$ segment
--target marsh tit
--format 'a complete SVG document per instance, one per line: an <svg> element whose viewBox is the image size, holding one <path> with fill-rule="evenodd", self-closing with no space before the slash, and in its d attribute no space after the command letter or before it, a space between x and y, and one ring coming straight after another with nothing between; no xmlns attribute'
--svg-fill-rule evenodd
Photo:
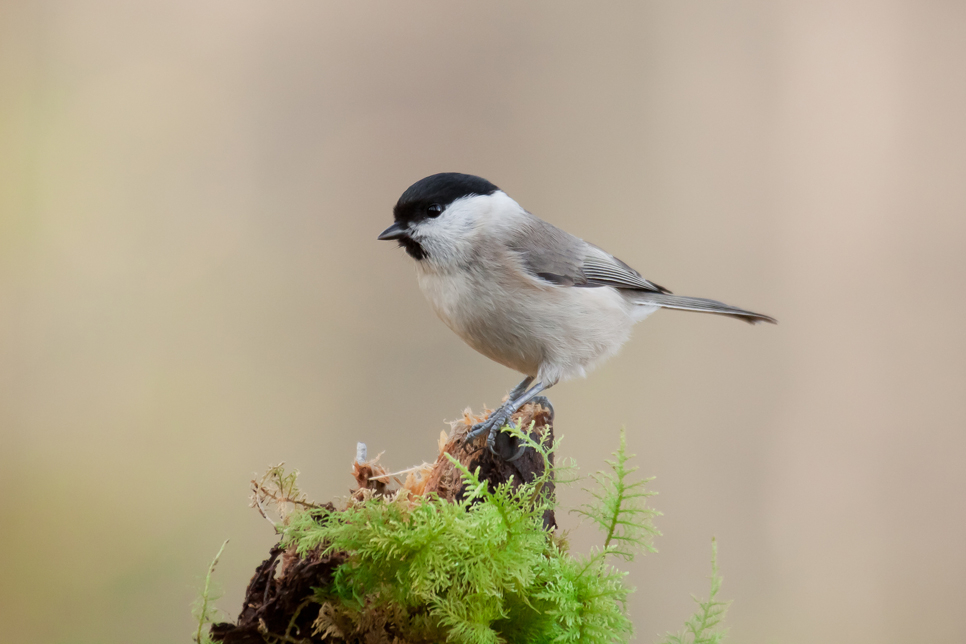
<svg viewBox="0 0 966 644"><path fill-rule="evenodd" d="M532 215L499 188L481 177L457 173L440 173L418 180L403 193L394 207L394 223L377 237L381 240L395 240L415 261L418 284L442 321L478 352L527 376L510 394L506 402L467 435L467 442L488 431L488 446L493 450L495 435L518 409L555 383L584 374L617 352L630 335L631 326L662 307L735 317L750 323L777 321L773 318L708 299L679 296L650 281L616 257Z"/></svg>

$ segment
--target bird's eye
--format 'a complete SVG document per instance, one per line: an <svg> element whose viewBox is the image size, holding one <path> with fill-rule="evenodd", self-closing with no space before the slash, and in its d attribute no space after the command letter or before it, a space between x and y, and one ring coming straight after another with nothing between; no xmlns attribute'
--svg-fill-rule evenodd
<svg viewBox="0 0 966 644"><path fill-rule="evenodd" d="M442 205L434 203L429 205L427 209L427 215L433 218L438 217L443 211Z"/></svg>

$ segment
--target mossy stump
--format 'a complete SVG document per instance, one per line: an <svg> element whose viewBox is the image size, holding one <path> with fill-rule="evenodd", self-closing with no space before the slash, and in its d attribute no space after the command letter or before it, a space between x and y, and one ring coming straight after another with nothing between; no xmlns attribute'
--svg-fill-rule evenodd
<svg viewBox="0 0 966 644"><path fill-rule="evenodd" d="M331 644L353 641L364 641L368 644L391 644L401 641L395 636L390 614L383 614L384 623L367 625L365 636L348 638L329 632L312 632L325 607L313 601L314 589L329 586L337 569L346 559L342 552L320 556L317 550L300 557L292 548L286 549L279 542L258 567L248 586L241 611L235 623L215 623L210 628L210 639L228 644L311 644L324 641ZM397 494L401 491L418 496L435 495L449 502L461 501L465 497L466 483L448 454L472 472L479 469L479 479L486 482L491 491L508 482L514 487L531 482L544 474L544 459L529 446L514 462L507 462L504 457L516 453L517 439L505 433L498 434L496 448L500 455L494 455L486 447L484 436L465 446L464 438L472 424L482 419L467 410L462 420L453 423L453 429L440 443L440 450L435 462L416 469L403 482L372 461L353 463L352 471L357 487L352 493L353 502L364 503L371 498ZM538 402L525 405L513 418L517 426L526 429L532 425L534 438L547 436L547 445L553 442L553 409ZM555 529L556 523L553 511L549 509L543 515L544 528ZM552 474L542 493L552 498L554 490ZM331 503L323 506L329 513L338 511ZM391 490L392 479L401 485Z"/></svg>

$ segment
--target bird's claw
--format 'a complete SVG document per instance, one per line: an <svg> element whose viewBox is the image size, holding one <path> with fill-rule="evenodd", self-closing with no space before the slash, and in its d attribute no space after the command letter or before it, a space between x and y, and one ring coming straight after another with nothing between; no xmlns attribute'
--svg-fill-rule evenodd
<svg viewBox="0 0 966 644"><path fill-rule="evenodd" d="M526 450L526 445L520 445L512 456L504 460L508 462L513 462L519 459L523 455Z"/></svg>
<svg viewBox="0 0 966 644"><path fill-rule="evenodd" d="M495 455L500 456L496 448L496 438L505 425L513 426L515 428L511 418L512 414L503 408L499 408L492 413L486 420L479 423L474 424L463 441L468 444L484 433L487 433L486 445L489 451ZM520 446L511 457L504 459L508 462L512 462L520 458L525 450L525 446Z"/></svg>
<svg viewBox="0 0 966 644"><path fill-rule="evenodd" d="M555 418L555 411L552 405L547 397L540 395L541 396L536 396L531 399L530 403L542 406L548 410L551 421Z"/></svg>

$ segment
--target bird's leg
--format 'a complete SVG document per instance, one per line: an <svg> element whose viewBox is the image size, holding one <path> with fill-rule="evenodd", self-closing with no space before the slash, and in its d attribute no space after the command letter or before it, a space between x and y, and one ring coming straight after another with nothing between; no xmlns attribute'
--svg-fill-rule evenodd
<svg viewBox="0 0 966 644"><path fill-rule="evenodd" d="M524 393L535 378L531 376L527 376L524 380L519 383L508 395L507 402L503 404L491 413L488 419L480 423L475 424L463 440L467 443L473 440L493 425L492 420L518 397ZM501 422L498 428L503 426Z"/></svg>
<svg viewBox="0 0 966 644"><path fill-rule="evenodd" d="M526 376L508 395L507 404L511 402L524 393L533 381L535 377L531 376Z"/></svg>
<svg viewBox="0 0 966 644"><path fill-rule="evenodd" d="M517 397L509 401L499 410L490 416L489 422L492 418L495 422L490 426L490 430L487 440L487 445L490 451L494 454L498 454L495 448L496 435L509 420L512 415L528 402L546 389L553 385L553 382L547 383L541 381ZM514 461L524 454L525 446L522 446L517 449L516 453L506 461L510 462ZM498 416L498 411L500 417L494 420L494 416Z"/></svg>

